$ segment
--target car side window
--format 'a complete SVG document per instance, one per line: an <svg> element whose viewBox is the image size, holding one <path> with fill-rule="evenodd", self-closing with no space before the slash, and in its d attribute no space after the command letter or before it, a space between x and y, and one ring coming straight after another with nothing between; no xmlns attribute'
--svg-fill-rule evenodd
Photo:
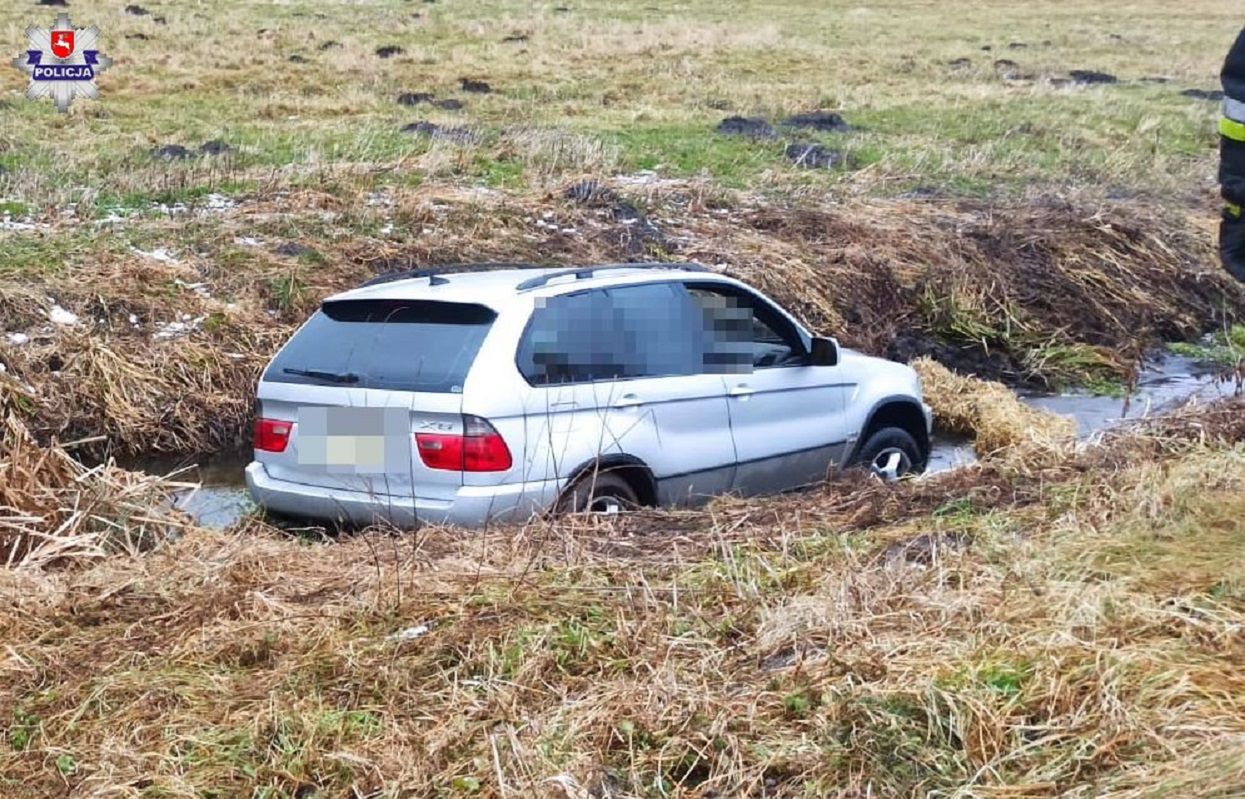
<svg viewBox="0 0 1245 799"><path fill-rule="evenodd" d="M601 291L586 291L539 299L517 353L517 363L523 376L533 385L558 384L602 380L620 376L621 369L614 361L612 328L608 298Z"/></svg>
<svg viewBox="0 0 1245 799"><path fill-rule="evenodd" d="M728 285L688 283L688 292L701 314L707 339L710 345L706 350L705 359L709 371L737 372L763 368L803 365L807 364L807 347L797 330L770 304L750 293Z"/></svg>
<svg viewBox="0 0 1245 799"><path fill-rule="evenodd" d="M531 385L542 385L692 374L698 372L698 349L692 321L692 306L682 286L676 283L659 283L592 290L540 299L515 356L519 369Z"/></svg>

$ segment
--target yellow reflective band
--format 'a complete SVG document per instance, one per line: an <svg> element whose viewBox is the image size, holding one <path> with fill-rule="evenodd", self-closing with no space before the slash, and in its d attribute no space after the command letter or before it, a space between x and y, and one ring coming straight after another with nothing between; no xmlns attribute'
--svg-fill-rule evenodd
<svg viewBox="0 0 1245 799"><path fill-rule="evenodd" d="M1240 142L1245 142L1245 123L1239 122L1222 116L1219 123L1219 131L1221 135L1229 139Z"/></svg>
<svg viewBox="0 0 1245 799"><path fill-rule="evenodd" d="M1242 215L1242 209L1240 205L1230 203L1226 203L1226 210L1229 215L1239 219Z"/></svg>

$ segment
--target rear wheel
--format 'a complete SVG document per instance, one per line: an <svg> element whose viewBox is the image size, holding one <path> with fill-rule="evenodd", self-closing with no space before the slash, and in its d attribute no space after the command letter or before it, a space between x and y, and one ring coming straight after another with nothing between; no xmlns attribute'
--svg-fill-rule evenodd
<svg viewBox="0 0 1245 799"><path fill-rule="evenodd" d="M579 478L566 490L556 506L556 512L560 514L571 513L580 513L610 515L637 508L640 504L638 496L628 481L619 475L606 472L589 472Z"/></svg>
<svg viewBox="0 0 1245 799"><path fill-rule="evenodd" d="M925 465L921 450L915 439L906 430L896 427L886 427L871 434L859 451L854 464L870 469L872 473L887 482L893 482L905 476L924 472Z"/></svg>

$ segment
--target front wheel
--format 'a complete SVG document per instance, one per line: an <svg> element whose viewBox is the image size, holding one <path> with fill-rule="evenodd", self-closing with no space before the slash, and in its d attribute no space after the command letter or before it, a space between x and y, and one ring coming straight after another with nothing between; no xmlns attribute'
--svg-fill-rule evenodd
<svg viewBox="0 0 1245 799"><path fill-rule="evenodd" d="M866 467L875 475L887 482L893 482L903 477L924 471L925 463L919 446L911 434L902 428L886 427L873 433L861 447L854 461L855 465Z"/></svg>
<svg viewBox="0 0 1245 799"><path fill-rule="evenodd" d="M628 481L616 474L594 471L581 476L564 492L556 507L556 514L579 513L610 515L637 508L640 504L638 497Z"/></svg>

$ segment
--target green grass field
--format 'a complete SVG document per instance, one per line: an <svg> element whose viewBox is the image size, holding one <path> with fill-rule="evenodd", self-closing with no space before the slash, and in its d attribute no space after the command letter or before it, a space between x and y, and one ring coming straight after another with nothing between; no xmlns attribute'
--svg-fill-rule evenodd
<svg viewBox="0 0 1245 799"><path fill-rule="evenodd" d="M335 170L358 168L380 184L432 181L526 189L584 171L612 173L651 169L667 177L705 177L729 185L779 192L809 190L890 196L919 187L972 196L1019 193L1047 187L1096 195L1139 192L1177 203L1203 200L1212 187L1215 103L1181 97L1183 88L1217 89L1217 70L1241 20L1230 2L1130 3L1090 11L1069 2L1005 3L641 3L391 2L158 4L145 17L126 14L119 3L76 2L69 10L76 25L98 24L115 66L99 78L101 102L81 102L64 118L50 105L9 97L0 127L6 199L44 213L75 202L102 209L216 190L229 194L315 182ZM857 169L810 175L784 163L781 141L753 142L712 133L727 114L777 118L818 108L841 111L856 132L812 136L853 156ZM216 138L236 149L228 163L153 164L147 152L167 142L194 147ZM484 138L478 146L439 147L397 130L417 119L470 127ZM26 24L50 24L54 9L11 3L0 14L0 30L16 56ZM427 92L465 104L460 111L396 105L402 92ZM1107 86L1056 85L1073 69L1108 71L1121 81ZM1002 80L993 65L999 58L1014 61L1022 80ZM7 68L0 82L5 92L24 89L21 72ZM487 81L491 94L461 92L461 77ZM404 49L386 60L374 54L383 45Z"/></svg>

